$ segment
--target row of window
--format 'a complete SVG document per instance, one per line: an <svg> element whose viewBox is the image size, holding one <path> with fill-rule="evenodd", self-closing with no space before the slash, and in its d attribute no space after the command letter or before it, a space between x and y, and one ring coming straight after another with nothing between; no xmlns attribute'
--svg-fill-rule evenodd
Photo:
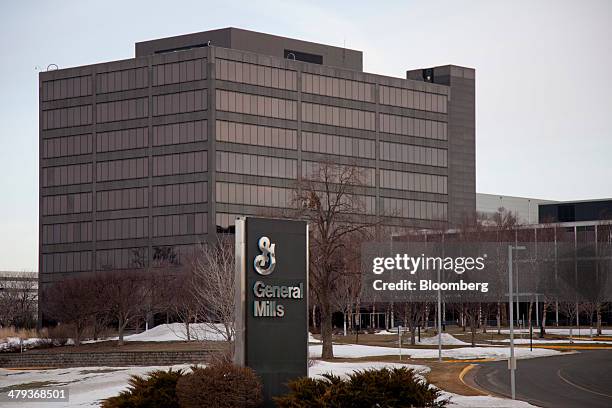
<svg viewBox="0 0 612 408"><path fill-rule="evenodd" d="M290 208L294 194L292 189L276 187L262 186L220 182L216 182L216 198L217 202L222 203L272 207L286 208Z"/></svg>
<svg viewBox="0 0 612 408"><path fill-rule="evenodd" d="M132 269L143 268L148 264L148 248L144 247L139 248L126 248L102 250L97 250L95 255L96 259L96 266L97 270Z"/></svg>
<svg viewBox="0 0 612 408"><path fill-rule="evenodd" d="M43 225L43 237L42 235L43 244L57 244L79 242L86 242L92 240L92 224L91 220L86 222L67 223L59 224L51 224Z"/></svg>
<svg viewBox="0 0 612 408"><path fill-rule="evenodd" d="M381 142L380 147L380 160L399 162L402 163L409 163L433 166L442 167L447 167L447 150L443 149L420 146L401 144L389 142Z"/></svg>
<svg viewBox="0 0 612 408"><path fill-rule="evenodd" d="M141 148L148 146L148 128L145 127L141 128L136 128L104 132L97 133L96 138L96 152L104 152L122 150Z"/></svg>
<svg viewBox="0 0 612 408"><path fill-rule="evenodd" d="M383 214L386 216L416 219L431 220L436 220L447 221L447 203L435 202L389 198L382 198L383 210Z"/></svg>
<svg viewBox="0 0 612 408"><path fill-rule="evenodd" d="M223 121L216 121L216 137L218 141L243 144L265 146L277 148L292 149L297 149L297 134L296 130L263 126Z"/></svg>
<svg viewBox="0 0 612 408"><path fill-rule="evenodd" d="M248 84L268 87L282 89L297 90L297 75L295 71L288 70L272 67L253 64L226 60L220 59L216 59L216 73L217 79Z"/></svg>
<svg viewBox="0 0 612 408"><path fill-rule="evenodd" d="M67 214L87 212L92 212L92 192L86 192L84 193L67 194L63 195L47 196L42 197L42 215L46 216L51 215Z"/></svg>
<svg viewBox="0 0 612 408"><path fill-rule="evenodd" d="M189 143L203 141L207 140L207 120L200 120L198 121L184 122L157 126L153 127L153 146L167 145Z"/></svg>
<svg viewBox="0 0 612 408"><path fill-rule="evenodd" d="M356 179L350 181L356 184L375 187L376 170L373 168L358 167L354 166ZM302 161L302 176L307 179L312 179L316 181L321 181L321 177L320 173L322 168L320 163L309 161ZM335 176L336 180L332 180L332 182L339 182ZM331 175L336 176L335 173ZM338 173L337 176L341 176Z"/></svg>
<svg viewBox="0 0 612 408"><path fill-rule="evenodd" d="M84 164L50 167L42 169L42 187L50 187L54 186L87 183L92 183L92 163L84 163Z"/></svg>
<svg viewBox="0 0 612 408"><path fill-rule="evenodd" d="M42 82L42 100L47 101L68 98L92 95L91 76L79 76L75 77Z"/></svg>
<svg viewBox="0 0 612 408"><path fill-rule="evenodd" d="M324 105L308 103L302 103L302 121L307 122L318 123L326 125L369 130L375 131L375 116L374 112Z"/></svg>
<svg viewBox="0 0 612 408"><path fill-rule="evenodd" d="M97 164L97 181L102 182L115 180L128 179L143 178L148 176L148 157L139 157L141 158L136 158L99 162Z"/></svg>
<svg viewBox="0 0 612 408"><path fill-rule="evenodd" d="M217 151L216 162L216 171L223 172L261 176L268 177L275 177L297 179L297 160L293 159L287 159L265 156L260 156L238 153Z"/></svg>
<svg viewBox="0 0 612 408"><path fill-rule="evenodd" d="M96 239L99 240L135 239L148 237L148 217L141 217L137 218L116 219L110 220L100 220L96 222Z"/></svg>
<svg viewBox="0 0 612 408"><path fill-rule="evenodd" d="M157 237L200 234L205 234L207 231L207 213L196 213L194 214L186 214L170 215L153 217L153 236Z"/></svg>
<svg viewBox="0 0 612 408"><path fill-rule="evenodd" d="M156 156L153 157L153 176L162 176L193 173L203 172L207 171L207 151L196 151L194 152L190 152L166 155Z"/></svg>
<svg viewBox="0 0 612 408"><path fill-rule="evenodd" d="M42 130L88 125L92 123L92 105L84 105L80 106L72 107L48 110L42 112Z"/></svg>
<svg viewBox="0 0 612 408"><path fill-rule="evenodd" d="M216 109L222 111L234 112L283 119L296 120L297 116L297 102L295 101L265 96L248 94L222 90L216 90Z"/></svg>
<svg viewBox="0 0 612 408"><path fill-rule="evenodd" d="M307 151L322 153L355 157L359 157L375 159L375 141L371 140L348 137L325 134L306 132L302 132L302 150Z"/></svg>
<svg viewBox="0 0 612 408"><path fill-rule="evenodd" d="M302 91L306 93L318 94L333 97L343 98L369 102L374 102L374 84L355 81L306 73L302 73Z"/></svg>
<svg viewBox="0 0 612 408"><path fill-rule="evenodd" d="M47 139L43 139L41 143L42 153L42 158L49 158L73 155L88 154L92 152L92 134L82 134L84 135L79 135Z"/></svg>
<svg viewBox="0 0 612 408"><path fill-rule="evenodd" d="M380 113L380 130L385 133L389 133L433 139L442 140L447 140L447 123L443 122L427 120L395 115L384 114Z"/></svg>
<svg viewBox="0 0 612 408"><path fill-rule="evenodd" d="M114 92L135 89L146 88L148 85L148 67L135 68L101 73L96 73L96 92L101 93Z"/></svg>
<svg viewBox="0 0 612 408"><path fill-rule="evenodd" d="M134 188L113 190L99 191L96 194L96 207L98 211L107 211L125 209L144 208L148 206L148 187L141 187L139 188Z"/></svg>
<svg viewBox="0 0 612 408"><path fill-rule="evenodd" d="M207 201L207 182L198 182L194 183L189 183L153 186L153 206L183 205L188 204L203 203Z"/></svg>
<svg viewBox="0 0 612 408"><path fill-rule="evenodd" d="M195 59L192 60L163 64L153 66L153 86L158 86L183 82L187 82L201 80L206 78L206 59Z"/></svg>
<svg viewBox="0 0 612 408"><path fill-rule="evenodd" d="M148 248L144 247L137 248L125 248L97 250L95 256L96 260L95 263L97 271L121 269L135 269L145 267L149 262ZM57 273L89 271L93 270L92 257L92 251L82 251L80 252L68 252L45 254L42 255L42 273ZM178 245L171 247L153 246L153 265L167 264L178 265L185 261L194 251L195 245Z"/></svg>
<svg viewBox="0 0 612 408"><path fill-rule="evenodd" d="M396 106L419 110L430 111L442 113L447 113L447 95L442 95L385 86L380 86L379 91L379 103L386 105Z"/></svg>
<svg viewBox="0 0 612 408"><path fill-rule="evenodd" d="M148 97L143 98L129 99L110 102L105 102L97 103L96 108L96 117L97 123L101 123L128 120L147 117L148 115Z"/></svg>
<svg viewBox="0 0 612 408"><path fill-rule="evenodd" d="M344 194L340 197L334 194L328 195L322 192L318 192L318 197L322 204L322 207L326 210L328 209L331 201L331 205L336 207L337 211L345 213L363 214L367 214L371 215L375 214L376 208L376 197L363 195L351 194Z"/></svg>
<svg viewBox="0 0 612 408"><path fill-rule="evenodd" d="M81 252L69 252L45 254L42 255L42 273L54 273L71 272L90 271L92 268L92 251L83 251Z"/></svg>
<svg viewBox="0 0 612 408"><path fill-rule="evenodd" d="M442 194L447 194L447 177L435 175L415 173L395 171L392 170L380 169L380 186L384 188L413 191L418 191Z"/></svg>
<svg viewBox="0 0 612 408"><path fill-rule="evenodd" d="M187 91L153 96L153 116L168 115L173 114L199 111L207 109L207 92L204 88L199 90Z"/></svg>
<svg viewBox="0 0 612 408"><path fill-rule="evenodd" d="M251 185L234 183L216 182L216 198L219 203L237 204L266 207L289 208L293 208L294 190L287 188ZM374 196L354 195L345 195L344 198L346 208L350 208L359 213L371 214L375 214L375 204L376 200ZM320 198L323 202L326 198L321 194Z"/></svg>

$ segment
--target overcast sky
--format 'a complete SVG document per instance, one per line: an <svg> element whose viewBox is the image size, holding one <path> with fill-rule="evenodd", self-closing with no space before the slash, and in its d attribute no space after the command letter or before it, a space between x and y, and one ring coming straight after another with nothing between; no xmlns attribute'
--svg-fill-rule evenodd
<svg viewBox="0 0 612 408"><path fill-rule="evenodd" d="M405 70L447 64L465 65L476 69L476 106L477 192L563 200L612 197L612 1L403 1L399 2L269 1L114 1L36 1L20 0L0 4L0 270L37 270L38 217L38 71L53 63L62 68L133 57L135 41L232 26L364 51L364 71L405 78Z"/></svg>

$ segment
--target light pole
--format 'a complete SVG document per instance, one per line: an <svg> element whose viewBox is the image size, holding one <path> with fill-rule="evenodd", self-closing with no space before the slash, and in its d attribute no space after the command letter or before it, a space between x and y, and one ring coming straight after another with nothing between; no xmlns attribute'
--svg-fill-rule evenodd
<svg viewBox="0 0 612 408"><path fill-rule="evenodd" d="M442 337L441 339L442 331L442 326L441 319L442 315L441 311L441 307L442 301L441 303L440 277L441 271L439 266L437 271L438 285L437 308L438 331L438 361L442 363Z"/></svg>
<svg viewBox="0 0 612 408"><path fill-rule="evenodd" d="M513 289L512 264L513 250L525 250L525 246L516 246L508 245L508 260L509 282L509 309L510 317L509 315L510 331L510 357L508 363L508 367L511 372L510 374L511 384L511 393L512 399L516 399L515 373L516 367L516 359L514 355L514 340L513 307Z"/></svg>

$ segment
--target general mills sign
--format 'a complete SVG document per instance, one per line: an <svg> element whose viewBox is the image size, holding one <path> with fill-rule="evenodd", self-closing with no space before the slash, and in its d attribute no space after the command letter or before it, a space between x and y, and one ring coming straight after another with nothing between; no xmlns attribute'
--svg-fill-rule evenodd
<svg viewBox="0 0 612 408"><path fill-rule="evenodd" d="M308 231L306 222L250 217L236 220L236 249L237 315L235 353L235 363L253 368L262 379L267 406L273 406L271 397L287 393L286 383L290 380L307 375L308 345L308 307L307 303L308 275Z"/></svg>

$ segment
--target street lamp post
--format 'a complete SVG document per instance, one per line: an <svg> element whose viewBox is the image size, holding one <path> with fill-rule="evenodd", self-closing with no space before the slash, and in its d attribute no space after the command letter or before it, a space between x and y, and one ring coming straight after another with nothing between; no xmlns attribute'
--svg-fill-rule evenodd
<svg viewBox="0 0 612 408"><path fill-rule="evenodd" d="M508 367L511 372L510 374L511 386L511 393L512 399L516 399L515 373L516 367L516 359L514 353L514 344L513 301L513 289L512 264L513 250L525 250L525 246L516 246L508 245L508 260L509 282L509 309L510 317L509 315L510 331L510 358L508 362Z"/></svg>

